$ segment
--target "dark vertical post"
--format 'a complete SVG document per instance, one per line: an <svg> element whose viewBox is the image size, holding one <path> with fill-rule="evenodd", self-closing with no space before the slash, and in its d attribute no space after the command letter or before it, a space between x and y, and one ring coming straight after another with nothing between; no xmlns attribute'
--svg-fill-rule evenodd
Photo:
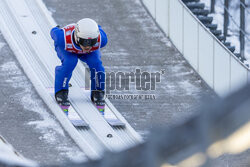
<svg viewBox="0 0 250 167"><path fill-rule="evenodd" d="M215 12L215 0L211 0L210 12L213 13Z"/></svg>
<svg viewBox="0 0 250 167"><path fill-rule="evenodd" d="M228 11L229 7L229 0L224 0L224 32L223 30L224 35L224 39L226 40L228 28L229 20L229 15Z"/></svg>
<svg viewBox="0 0 250 167"><path fill-rule="evenodd" d="M245 45L245 34L244 36L245 30L245 5L246 7L245 3L245 0L240 0L240 54L242 59L245 59L245 53L244 55Z"/></svg>

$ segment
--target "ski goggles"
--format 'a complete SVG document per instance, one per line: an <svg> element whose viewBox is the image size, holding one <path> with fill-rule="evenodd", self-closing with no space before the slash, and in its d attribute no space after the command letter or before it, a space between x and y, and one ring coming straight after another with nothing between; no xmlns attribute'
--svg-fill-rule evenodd
<svg viewBox="0 0 250 167"><path fill-rule="evenodd" d="M96 44L98 39L97 38L91 39L87 39L79 38L79 44L82 46L86 47L87 46L91 46L91 47L95 45Z"/></svg>

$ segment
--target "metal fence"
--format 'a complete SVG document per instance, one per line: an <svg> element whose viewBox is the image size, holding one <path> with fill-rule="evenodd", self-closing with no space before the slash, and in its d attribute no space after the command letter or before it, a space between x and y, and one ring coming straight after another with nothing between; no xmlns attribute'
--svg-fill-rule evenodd
<svg viewBox="0 0 250 167"><path fill-rule="evenodd" d="M249 32L246 32L245 26L247 15L250 14L250 12L247 4L245 0L239 0L239 3L238 3L240 10L239 9L240 15L239 25L237 22L235 17L231 14L230 13L229 9L231 0L223 0L225 1L220 3L224 3L224 26L223 30L225 40L228 34L227 32L228 32L229 21L230 21L236 26L237 26L239 32L240 48L240 55L243 60L246 60L245 55L245 41L246 39L249 43L250 41L250 36ZM211 4L210 9L211 7L211 12L214 13L215 11L215 4L216 6L215 0L211 0Z"/></svg>

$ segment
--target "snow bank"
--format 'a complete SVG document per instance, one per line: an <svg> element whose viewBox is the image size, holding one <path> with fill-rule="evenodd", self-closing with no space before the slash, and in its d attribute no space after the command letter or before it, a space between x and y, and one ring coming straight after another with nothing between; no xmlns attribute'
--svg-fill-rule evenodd
<svg viewBox="0 0 250 167"><path fill-rule="evenodd" d="M2 162L2 166L4 164L8 165L23 166L38 166L38 164L33 161L29 160L25 158L24 158L17 153L10 144L8 144L0 135L0 165Z"/></svg>

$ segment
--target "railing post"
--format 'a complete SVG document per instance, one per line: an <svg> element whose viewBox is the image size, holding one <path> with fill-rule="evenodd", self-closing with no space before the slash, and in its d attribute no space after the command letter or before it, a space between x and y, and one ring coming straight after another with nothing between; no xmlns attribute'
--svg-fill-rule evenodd
<svg viewBox="0 0 250 167"><path fill-rule="evenodd" d="M211 0L210 12L213 13L215 12L215 0Z"/></svg>
<svg viewBox="0 0 250 167"><path fill-rule="evenodd" d="M245 48L245 34L244 36L245 28L245 0L240 0L240 55L243 60L245 59L245 52L244 54Z"/></svg>
<svg viewBox="0 0 250 167"><path fill-rule="evenodd" d="M224 0L224 32L223 30L225 40L226 40L228 28L229 22L229 15L228 11L229 7L229 0Z"/></svg>

